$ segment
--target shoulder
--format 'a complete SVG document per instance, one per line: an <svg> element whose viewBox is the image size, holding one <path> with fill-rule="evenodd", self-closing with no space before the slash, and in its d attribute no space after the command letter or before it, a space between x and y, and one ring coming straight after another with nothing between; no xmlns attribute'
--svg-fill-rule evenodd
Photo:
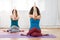
<svg viewBox="0 0 60 40"><path fill-rule="evenodd" d="M10 15L10 18L14 17L12 16L14 15Z"/></svg>
<svg viewBox="0 0 60 40"><path fill-rule="evenodd" d="M9 16L12 17L12 15Z"/></svg>

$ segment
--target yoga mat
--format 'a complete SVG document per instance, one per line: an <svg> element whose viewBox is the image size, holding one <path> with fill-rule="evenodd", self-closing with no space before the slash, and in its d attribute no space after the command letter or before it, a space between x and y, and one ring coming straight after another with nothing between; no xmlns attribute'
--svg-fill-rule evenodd
<svg viewBox="0 0 60 40"><path fill-rule="evenodd" d="M9 33L11 34L0 34L0 38L56 38L56 36L51 34L48 35L50 36L44 36L36 37L26 36L22 36L19 34L13 34Z"/></svg>

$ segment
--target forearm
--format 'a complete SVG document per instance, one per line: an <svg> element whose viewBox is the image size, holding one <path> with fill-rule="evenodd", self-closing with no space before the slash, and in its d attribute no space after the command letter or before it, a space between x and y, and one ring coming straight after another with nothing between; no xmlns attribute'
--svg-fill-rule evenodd
<svg viewBox="0 0 60 40"><path fill-rule="evenodd" d="M30 18L33 18L33 15L29 15Z"/></svg>
<svg viewBox="0 0 60 40"><path fill-rule="evenodd" d="M36 19L41 19L41 16L37 16Z"/></svg>
<svg viewBox="0 0 60 40"><path fill-rule="evenodd" d="M36 20L37 19L41 19L41 16L40 15L38 16L31 15L28 17L33 18Z"/></svg>
<svg viewBox="0 0 60 40"><path fill-rule="evenodd" d="M41 19L41 16L35 16L34 19Z"/></svg>
<svg viewBox="0 0 60 40"><path fill-rule="evenodd" d="M20 18L16 17L18 18L14 18L14 20L18 20Z"/></svg>
<svg viewBox="0 0 60 40"><path fill-rule="evenodd" d="M10 18L13 20L18 20L20 18Z"/></svg>

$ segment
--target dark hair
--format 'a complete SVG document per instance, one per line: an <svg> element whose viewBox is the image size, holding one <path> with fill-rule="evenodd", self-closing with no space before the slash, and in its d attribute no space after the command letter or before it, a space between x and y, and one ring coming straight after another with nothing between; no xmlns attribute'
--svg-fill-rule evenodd
<svg viewBox="0 0 60 40"><path fill-rule="evenodd" d="M32 7L29 13L29 14L33 15L33 9L34 11L33 7ZM40 15L40 11L39 11L38 7L36 7L37 11L37 14Z"/></svg>
<svg viewBox="0 0 60 40"><path fill-rule="evenodd" d="M18 10L14 9L12 11L12 15L15 10L15 12L16 18L18 16L17 11Z"/></svg>

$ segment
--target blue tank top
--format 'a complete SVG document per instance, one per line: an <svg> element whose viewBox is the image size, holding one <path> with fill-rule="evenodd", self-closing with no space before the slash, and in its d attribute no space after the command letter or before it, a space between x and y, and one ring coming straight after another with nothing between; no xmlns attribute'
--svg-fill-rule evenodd
<svg viewBox="0 0 60 40"><path fill-rule="evenodd" d="M11 19L11 27L14 26L20 27L18 25L18 20L15 20Z"/></svg>
<svg viewBox="0 0 60 40"><path fill-rule="evenodd" d="M32 28L36 28L40 30L40 26L39 25L40 19L35 20L32 18L30 18L30 31Z"/></svg>

